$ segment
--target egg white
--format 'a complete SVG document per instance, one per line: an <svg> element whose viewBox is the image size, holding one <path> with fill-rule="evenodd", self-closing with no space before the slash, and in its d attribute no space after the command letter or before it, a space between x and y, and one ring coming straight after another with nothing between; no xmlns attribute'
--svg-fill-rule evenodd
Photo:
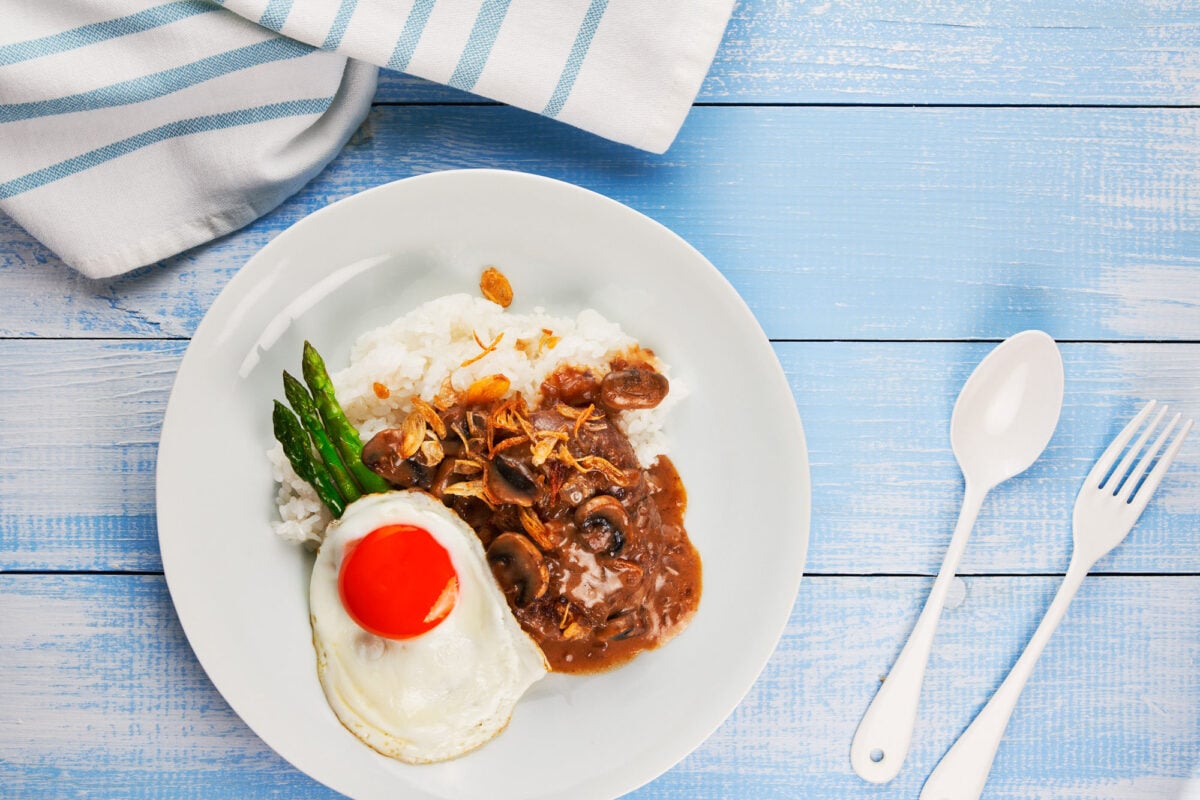
<svg viewBox="0 0 1200 800"><path fill-rule="evenodd" d="M453 758L483 745L506 726L516 703L528 687L547 673L545 656L512 615L490 571L482 545L470 527L437 500L421 492L399 491L365 496L350 505L340 520L330 525L314 566L310 587L310 612L319 678L330 706L347 729L379 753L410 763L425 763ZM344 610L338 591L338 576L346 544L382 526L405 523L426 529L448 552L460 583L456 606L437 627L419 636L402 640L387 640L361 629Z"/></svg>

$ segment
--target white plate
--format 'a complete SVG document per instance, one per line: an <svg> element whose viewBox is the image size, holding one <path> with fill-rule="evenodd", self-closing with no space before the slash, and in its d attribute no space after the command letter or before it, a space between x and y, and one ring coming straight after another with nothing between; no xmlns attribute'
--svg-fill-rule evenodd
<svg viewBox="0 0 1200 800"><path fill-rule="evenodd" d="M318 211L275 238L230 281L199 326L179 370L164 422L158 459L157 496L159 539L168 586L188 639L216 687L251 728L287 760L322 783L353 797L607 798L632 790L668 770L714 731L748 691L776 645L793 605L804 564L809 528L809 479L805 441L794 400L768 341L745 305L719 272L681 238L630 208L572 185L521 173L471 170L430 174L378 187ZM667 421L673 457L690 494L686 526L704 562L703 596L692 625L674 641L612 672L586 677L550 675L520 700L509 728L481 749L449 763L413 767L377 755L341 727L324 700L316 675L307 611L308 556L272 536L274 486L264 453L271 443L271 400L281 396L280 371L298 369L302 341L308 337L339 370L356 335L443 293L477 291L479 272L487 264L496 264L512 279L518 311L538 305L562 314L593 306L663 357L692 392Z"/></svg>

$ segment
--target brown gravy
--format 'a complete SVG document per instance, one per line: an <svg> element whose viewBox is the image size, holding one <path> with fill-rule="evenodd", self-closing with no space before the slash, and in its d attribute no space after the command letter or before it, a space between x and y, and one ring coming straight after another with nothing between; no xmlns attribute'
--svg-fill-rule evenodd
<svg viewBox="0 0 1200 800"><path fill-rule="evenodd" d="M545 554L550 573L550 587L545 596L522 608L512 608L517 618L542 649L555 672L582 673L605 670L628 661L643 650L653 649L685 628L697 608L701 592L701 562L683 527L687 493L672 462L662 455L645 474L645 487L634 490L623 503L638 509L633 515L644 518L636 536L630 537L616 556L592 553L582 541L574 522L567 522L562 546Z"/></svg>
<svg viewBox="0 0 1200 800"><path fill-rule="evenodd" d="M542 649L554 671L576 673L604 671L627 661L643 650L655 648L682 631L697 609L701 592L701 561L684 528L687 494L675 466L663 455L648 470L640 467L631 444L612 420L620 409L655 405L667 391L666 379L645 366L619 361L603 382L578 367L562 366L543 383L540 406L529 410L521 398L487 399L485 390L467 391L438 405L414 411L430 419L428 424L381 432L363 448L363 463L396 485L429 491L454 510L476 531L516 618ZM424 427L425 442L437 442L408 457L416 427Z"/></svg>

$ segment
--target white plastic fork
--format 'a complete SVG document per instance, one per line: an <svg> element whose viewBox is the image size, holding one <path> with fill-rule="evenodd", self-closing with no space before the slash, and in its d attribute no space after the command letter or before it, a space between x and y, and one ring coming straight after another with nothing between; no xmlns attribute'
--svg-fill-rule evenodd
<svg viewBox="0 0 1200 800"><path fill-rule="evenodd" d="M1147 476L1146 472L1180 421L1179 413L1165 426L1139 460L1146 443L1167 412L1165 405L1152 420L1114 470L1118 457L1157 405L1152 399L1111 443L1088 475L1078 495L1073 512L1073 552L1066 575L1045 616L1021 656L993 696L941 760L925 784L919 800L975 800L981 795L1002 737L1012 713L1042 651L1064 615L1088 570L1127 536L1160 483L1193 425L1190 419L1186 421Z"/></svg>

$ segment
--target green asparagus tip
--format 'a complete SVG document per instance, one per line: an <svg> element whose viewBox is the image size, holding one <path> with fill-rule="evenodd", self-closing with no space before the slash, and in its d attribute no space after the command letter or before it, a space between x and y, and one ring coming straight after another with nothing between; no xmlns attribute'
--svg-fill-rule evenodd
<svg viewBox="0 0 1200 800"><path fill-rule="evenodd" d="M284 370L282 374L283 384L285 388L285 392L292 391L299 389L303 390L307 396L307 389L304 388L304 384L286 370ZM292 397L288 395L289 403Z"/></svg>
<svg viewBox="0 0 1200 800"><path fill-rule="evenodd" d="M315 348L306 340L304 344L301 367L302 374L311 391L314 398L316 398L319 390L317 385L327 373L323 359Z"/></svg>

